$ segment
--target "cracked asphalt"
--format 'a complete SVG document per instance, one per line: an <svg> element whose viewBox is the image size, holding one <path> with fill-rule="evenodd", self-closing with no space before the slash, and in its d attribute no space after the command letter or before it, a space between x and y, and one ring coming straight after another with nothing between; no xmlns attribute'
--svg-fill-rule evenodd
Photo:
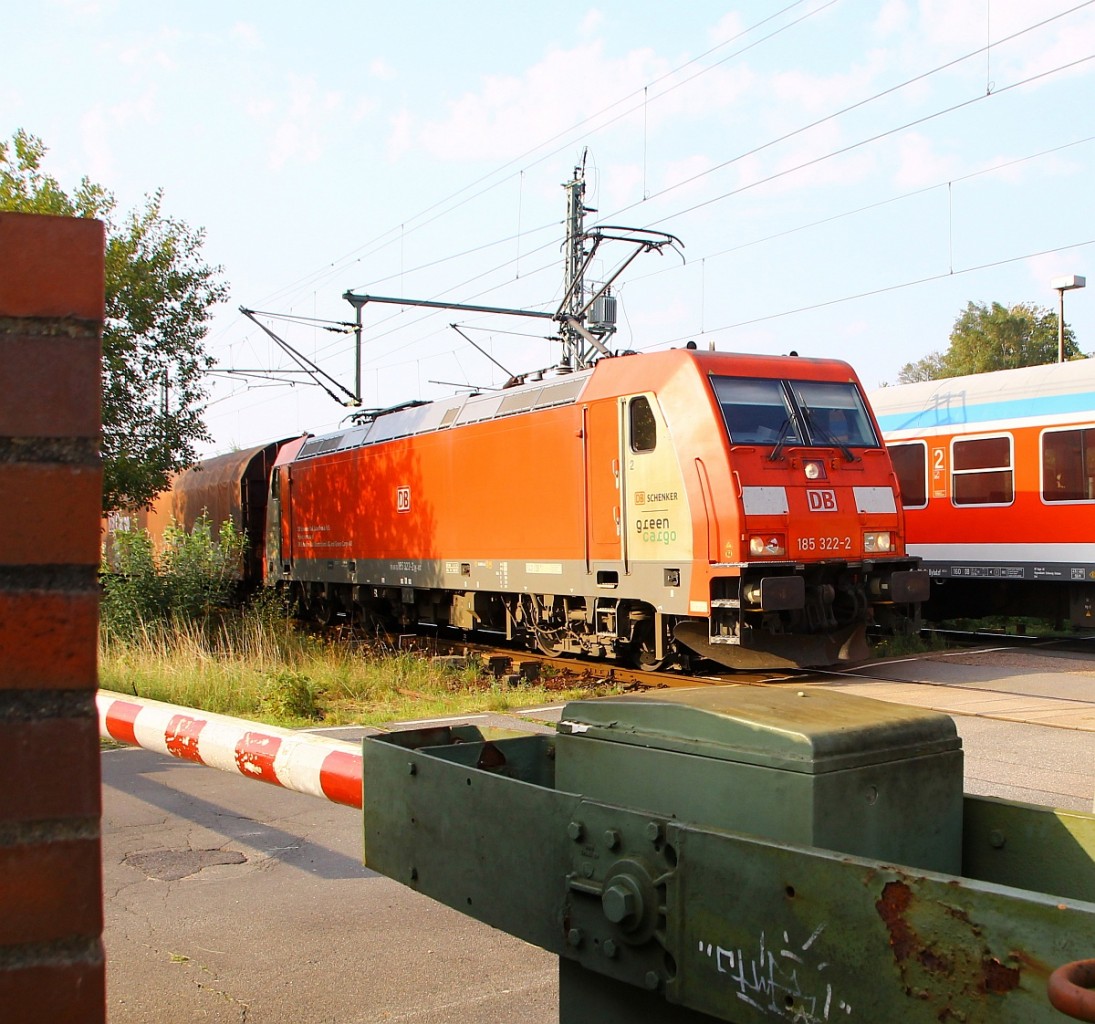
<svg viewBox="0 0 1095 1024"><path fill-rule="evenodd" d="M508 1020L547 1024L556 1020L556 962L552 956L447 909L363 868L360 811L134 748L103 751L103 840L108 1017L111 1024L284 1024L494 1022Z"/></svg>

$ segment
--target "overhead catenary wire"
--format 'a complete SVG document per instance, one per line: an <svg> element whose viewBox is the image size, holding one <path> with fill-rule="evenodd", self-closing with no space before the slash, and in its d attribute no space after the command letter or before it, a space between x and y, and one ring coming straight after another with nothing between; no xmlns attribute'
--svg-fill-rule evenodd
<svg viewBox="0 0 1095 1024"><path fill-rule="evenodd" d="M785 6L653 80L645 86L614 101L504 163L459 189L388 229L344 256L266 296L262 301L267 304L280 296L302 287L317 283L321 279L315 276L345 272L346 267L378 251L403 239L410 224L410 232L417 231L504 183L505 179L467 196L431 217L427 216L485 182L520 163L546 147L583 129L598 118L653 85L665 80L807 2L807 0L795 0ZM827 0L818 7L750 45L748 49L765 42L830 7L839 0ZM528 167L535 166L557 155L567 146L562 146L541 156ZM692 76L688 82L745 51L740 50ZM374 288L379 282L373 281L358 290Z"/></svg>
<svg viewBox="0 0 1095 1024"><path fill-rule="evenodd" d="M1039 257L1095 245L1095 238L1048 249L1008 257L956 270L952 270L866 290L789 309L707 329L704 333L708 335L715 334L785 317L826 308L847 302L902 290ZM672 345L690 339L694 336L690 333L644 345L636 346L640 351L667 345Z"/></svg>
<svg viewBox="0 0 1095 1024"><path fill-rule="evenodd" d="M849 144L754 181L709 200L650 222L652 224L664 223L731 196L740 194L758 186L789 175L882 139L934 119L956 111L989 97L979 94L968 99ZM995 96L1095 59L1093 54L1044 71L997 89ZM1094 0L1088 0L1079 7L1090 5ZM963 59L968 59L981 51L966 55ZM1065 147L1054 147L1050 152ZM908 81L916 81L923 75ZM1006 259L1000 263L1013 262ZM1015 33L1010 39L1022 33Z"/></svg>
<svg viewBox="0 0 1095 1024"><path fill-rule="evenodd" d="M841 155L849 151L849 149L869 144L901 131L906 130L912 126L919 125L932 118L939 117L963 108L977 101L988 98L988 95L982 95L972 99L966 100L960 103L951 105L943 109L927 115L925 117L912 120L898 126L888 129L884 132L876 133L868 138L862 139L848 147L843 147L820 156L810 161L805 162L780 172L779 175L775 175L748 183L740 189L731 190L714 197L709 198L702 203L669 213L662 217L656 220L649 222L653 224L661 223L681 217L711 204L738 194L748 188L754 188L769 181L774 180L774 177L783 176L813 165L822 160ZM992 94L994 96L999 96L1003 93L1047 76L1078 65L1083 63L1092 59L1091 55L1075 61L1044 71L1037 75L1032 75L1018 82L1012 83L1001 88L997 88ZM476 275L460 284L450 286L442 291L440 294L450 294L459 291L473 281L479 280L506 267L507 265L511 265L515 266L516 256L513 261L508 261L488 270ZM1049 22L1057 18L1063 17L1067 14L1072 13L1082 8L1089 6L1092 0L1088 0L1088 2L1076 5L1068 10L1043 21L1022 30L990 45L999 45L1004 41L1016 38L1021 35ZM895 89L902 87L899 85L890 88L858 102L850 107L846 107L839 111L827 116L828 119L857 108L868 102L873 98L889 94ZM679 182L655 194L660 197L671 193L674 189L679 188L689 182L694 182L707 174L714 173L718 168L710 168L701 175L697 175L685 182ZM390 330L379 333L376 337L380 338L384 337L405 326L406 319L404 316L398 326L393 326ZM449 259L457 258L455 254L453 256L441 257L422 266L426 267L434 267L442 264ZM469 253L486 250L499 242L490 242L477 246L473 247L465 251ZM913 282L909 282L904 285L893 286L895 287L910 287L916 284L938 279L938 275ZM476 296L481 296L504 286L504 284L498 284L487 289L476 292ZM775 234L767 236L763 239L754 240L751 244L759 244L759 242L788 233L789 232L780 232ZM934 73L940 69L936 68L929 72L925 72L921 75L909 80L905 83L918 81L926 75ZM999 265L1021 259L1030 257L1015 257L1014 259L1004 260L985 266ZM968 59L970 55L964 56L939 67L943 68L953 66L956 62L964 59ZM821 218L810 223L815 224L824 223L835 218ZM776 140L772 140L764 145L772 145L789 137L785 135ZM624 207L609 216L617 216L620 212L625 212L632 207ZM815 126L820 122L814 121L809 126L805 126L797 131L804 131L810 127ZM330 352L335 346L331 344L322 349L323 352ZM848 301L857 296L849 296L833 301ZM526 259L530 252L526 251L520 254L520 259ZM982 47L972 53L975 55L984 52L986 48ZM880 203L870 205L861 209L867 209L884 204ZM806 225L795 228L788 229L788 231L801 230ZM732 161L729 161L717 166L720 168L725 167ZM850 216L851 211L841 214L835 216ZM716 329L731 329L734 325L728 325L724 327ZM793 7L798 6L796 3L782 10L786 11ZM545 245L540 247L541 250L549 247L550 243L546 243ZM731 249L721 250L721 252L727 252L740 247L734 247ZM959 272L964 273L971 272L973 268L968 268L964 271ZM707 254L707 258L713 258L716 254ZM963 180L965 176L961 176L953 180ZM541 230L548 228L553 225L544 225ZM873 292L865 292L861 295L866 295L873 294ZM392 319L395 320L399 315L395 314ZM511 239L516 238L516 235L510 235ZM803 307L803 309L808 308L817 308L815 307ZM740 159L743 157L740 156L733 159ZM430 336L437 336L435 332ZM534 152L537 150L534 149L528 152ZM408 223L414 219L409 218ZM1048 251L1060 251L1058 250L1045 250ZM428 319L423 316L422 320ZM795 312L799 310L792 310L791 312ZM646 98L644 95L644 103ZM653 99L657 97L650 97ZM543 269L549 269L545 267Z"/></svg>
<svg viewBox="0 0 1095 1024"><path fill-rule="evenodd" d="M927 122L988 98L987 93L979 95L891 128L760 179L688 207L670 212L647 223L648 227L673 221L712 204L840 155ZM740 161L902 89L918 83L924 79L982 54L987 47L980 47L967 53L887 88L762 144L689 178L661 190L648 198L665 195ZM991 45L1000 46L1092 4L1095 0L1085 0L1075 6L1011 34ZM1064 64L995 90L994 96L1093 59L1095 54ZM636 201L605 216L616 217L641 205ZM435 266L445 260L437 260L428 265ZM485 276L494 270L476 276ZM462 286L457 284L450 291Z"/></svg>

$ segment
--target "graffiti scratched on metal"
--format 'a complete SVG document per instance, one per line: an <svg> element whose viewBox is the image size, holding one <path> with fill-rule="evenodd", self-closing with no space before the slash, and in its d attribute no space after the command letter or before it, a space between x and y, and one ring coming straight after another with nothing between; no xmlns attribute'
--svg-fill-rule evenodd
<svg viewBox="0 0 1095 1024"><path fill-rule="evenodd" d="M836 1021L894 1022L898 1024L1034 1024L1061 1020L1045 995L1051 970L1095 951L1095 903L963 877L898 867L819 849L695 827L637 808L620 808L555 789L551 737L489 743L467 736L445 738L434 731L423 748L403 733L398 746L383 738L365 740L365 828L368 865L479 919L548 949L585 971L563 970L561 980L581 978L581 991L619 992L624 985L644 991L650 1008L642 1019L659 1024L713 1020L750 1024L771 1021L814 1024ZM634 1014L608 1009L633 1003L606 995L599 1011L602 1024L633 1024ZM576 1005L564 991L561 1006Z"/></svg>
<svg viewBox="0 0 1095 1024"><path fill-rule="evenodd" d="M677 924L678 975L666 994L717 1019L740 1021L783 1020L807 1023L844 1019L904 1022L1016 1023L1059 1020L1046 998L1046 981L1053 967L1095 948L1095 905L951 876L906 870L817 850L769 844L743 837L669 828L669 835L677 850L681 906Z"/></svg>

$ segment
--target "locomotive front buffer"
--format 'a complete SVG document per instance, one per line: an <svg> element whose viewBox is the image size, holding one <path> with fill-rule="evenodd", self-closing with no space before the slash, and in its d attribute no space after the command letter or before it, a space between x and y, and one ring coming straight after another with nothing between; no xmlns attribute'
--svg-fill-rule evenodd
<svg viewBox="0 0 1095 1024"><path fill-rule="evenodd" d="M562 1024L668 1024L853 1021L946 1024L1095 1020L1095 923L1095 816L963 795L961 742L946 715L817 689L720 687L571 702L555 735L490 736L471 726L433 728L369 737L363 744L365 856L369 867L492 926L558 954Z"/></svg>

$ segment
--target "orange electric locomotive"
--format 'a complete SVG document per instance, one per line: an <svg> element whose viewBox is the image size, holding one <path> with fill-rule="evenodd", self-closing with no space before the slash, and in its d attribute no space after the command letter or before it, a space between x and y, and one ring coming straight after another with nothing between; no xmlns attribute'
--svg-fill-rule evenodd
<svg viewBox="0 0 1095 1024"><path fill-rule="evenodd" d="M265 583L289 588L304 609L327 620L338 614L403 626L426 623L503 635L546 651L623 658L655 667L695 652L735 668L821 665L865 656L864 630L873 617L915 616L929 579L905 553L902 520L891 462L853 370L841 361L699 352L687 349L603 359L590 369L550 376L495 392L407 405L371 415L339 432L284 447L271 474L265 545Z"/></svg>

